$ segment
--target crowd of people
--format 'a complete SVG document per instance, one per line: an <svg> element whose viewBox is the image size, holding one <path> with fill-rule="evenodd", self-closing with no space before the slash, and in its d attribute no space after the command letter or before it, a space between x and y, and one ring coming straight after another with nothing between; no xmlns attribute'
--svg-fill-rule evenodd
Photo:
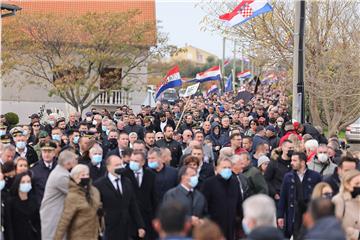
<svg viewBox="0 0 360 240"><path fill-rule="evenodd" d="M54 113L42 120L36 112L30 116L29 124L9 126L4 118L0 116L0 149L1 229L5 240L99 239L114 240L143 239L195 239L199 240L268 239L337 239L360 240L360 189L359 152L352 152L345 148L337 136L325 137L320 127L294 121L290 118L288 98L281 90L261 85L251 99L245 99L229 93L222 95L214 94L206 97L201 95L180 99L174 104L158 101L155 107L142 106L141 111L135 114L129 106L120 106L112 114L106 109L94 109L82 115L73 111L66 119ZM255 90L248 87L247 92Z"/></svg>

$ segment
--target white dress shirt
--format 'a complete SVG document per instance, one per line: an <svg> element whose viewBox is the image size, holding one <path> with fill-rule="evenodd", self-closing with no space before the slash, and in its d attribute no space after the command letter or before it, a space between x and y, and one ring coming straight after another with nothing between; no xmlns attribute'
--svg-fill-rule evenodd
<svg viewBox="0 0 360 240"><path fill-rule="evenodd" d="M116 190L120 190L121 194L123 191L122 192L121 176L117 177L113 175L110 173L108 173L108 177L111 182ZM118 182L118 184L116 180L119 179ZM118 185L119 187L121 189L118 189Z"/></svg>

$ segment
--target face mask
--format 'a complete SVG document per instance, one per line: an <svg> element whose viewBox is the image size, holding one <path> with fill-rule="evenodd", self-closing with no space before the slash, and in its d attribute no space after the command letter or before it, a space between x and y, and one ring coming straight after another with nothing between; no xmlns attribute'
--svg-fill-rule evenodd
<svg viewBox="0 0 360 240"><path fill-rule="evenodd" d="M5 186L5 180L0 180L0 192Z"/></svg>
<svg viewBox="0 0 360 240"><path fill-rule="evenodd" d="M102 131L105 132L107 131L107 127L106 126L102 126Z"/></svg>
<svg viewBox="0 0 360 240"><path fill-rule="evenodd" d="M110 139L109 142L109 147L110 149L114 149L117 148L118 145L117 140L118 139Z"/></svg>
<svg viewBox="0 0 360 240"><path fill-rule="evenodd" d="M21 192L28 193L32 188L32 187L31 183L20 183L19 190Z"/></svg>
<svg viewBox="0 0 360 240"><path fill-rule="evenodd" d="M132 161L130 161L130 165L129 166L132 171L138 171L140 168L140 164L136 162Z"/></svg>
<svg viewBox="0 0 360 240"><path fill-rule="evenodd" d="M101 163L102 159L102 155L93 155L91 159L91 160L93 164L93 165L97 165L97 164Z"/></svg>
<svg viewBox="0 0 360 240"><path fill-rule="evenodd" d="M251 231L243 219L242 223L242 227L244 231L245 234L248 235L249 235Z"/></svg>
<svg viewBox="0 0 360 240"><path fill-rule="evenodd" d="M73 143L76 144L78 144L80 136L79 138L79 136L75 136L73 139Z"/></svg>
<svg viewBox="0 0 360 240"><path fill-rule="evenodd" d="M195 188L197 186L198 182L198 177L196 176L192 176L190 179L189 183L192 188Z"/></svg>
<svg viewBox="0 0 360 240"><path fill-rule="evenodd" d="M352 198L356 198L359 194L360 196L360 187L354 187L352 193L351 191Z"/></svg>
<svg viewBox="0 0 360 240"><path fill-rule="evenodd" d="M278 127L282 127L283 123L284 122L277 122Z"/></svg>
<svg viewBox="0 0 360 240"><path fill-rule="evenodd" d="M79 184L80 186L85 187L85 188L89 186L90 182L90 178L81 178Z"/></svg>
<svg viewBox="0 0 360 240"><path fill-rule="evenodd" d="M53 126L55 125L55 121L51 120L50 119L49 123L52 127Z"/></svg>
<svg viewBox="0 0 360 240"><path fill-rule="evenodd" d="M92 123L93 125L97 125L97 121L95 120L93 120Z"/></svg>
<svg viewBox="0 0 360 240"><path fill-rule="evenodd" d="M232 176L232 172L231 169L227 168L223 168L225 169L221 170L220 175L226 180L227 180Z"/></svg>
<svg viewBox="0 0 360 240"><path fill-rule="evenodd" d="M60 143L61 139L60 135L54 134L56 135L52 135L52 139L56 141L59 141Z"/></svg>
<svg viewBox="0 0 360 240"><path fill-rule="evenodd" d="M86 121L89 122L91 122L92 117L91 119L91 117L86 117Z"/></svg>
<svg viewBox="0 0 360 240"><path fill-rule="evenodd" d="M123 175L124 174L126 170L124 166L118 168L116 168L114 172L115 172L115 174L119 175Z"/></svg>
<svg viewBox="0 0 360 240"><path fill-rule="evenodd" d="M24 134L26 136L28 133L28 131L24 130L23 132L23 136Z"/></svg>
<svg viewBox="0 0 360 240"><path fill-rule="evenodd" d="M328 193L324 193L323 196L323 198L328 199L330 199L331 200L333 196L333 193L329 192Z"/></svg>
<svg viewBox="0 0 360 240"><path fill-rule="evenodd" d="M328 158L327 154L323 153L319 153L318 155L317 153L317 157L320 162L323 163L327 162Z"/></svg>
<svg viewBox="0 0 360 240"><path fill-rule="evenodd" d="M16 142L16 147L19 149L24 149L26 145L27 144L23 141L18 141L20 142Z"/></svg>
<svg viewBox="0 0 360 240"><path fill-rule="evenodd" d="M6 134L6 130L0 130L0 136L2 136Z"/></svg>
<svg viewBox="0 0 360 240"><path fill-rule="evenodd" d="M149 168L153 169L157 169L159 167L159 163L156 161L154 162L148 162L148 164Z"/></svg>
<svg viewBox="0 0 360 240"><path fill-rule="evenodd" d="M287 155L290 159L293 154L294 152L294 150L288 150L288 151Z"/></svg>
<svg viewBox="0 0 360 240"><path fill-rule="evenodd" d="M106 129L108 130L105 131L106 135L109 135L110 130Z"/></svg>

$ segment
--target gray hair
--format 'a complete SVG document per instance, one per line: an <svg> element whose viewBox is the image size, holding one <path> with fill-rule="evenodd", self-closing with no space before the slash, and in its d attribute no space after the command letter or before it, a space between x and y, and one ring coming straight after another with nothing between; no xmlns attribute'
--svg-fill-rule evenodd
<svg viewBox="0 0 360 240"><path fill-rule="evenodd" d="M11 144L4 144L2 149L2 153L8 150L12 152L15 152L16 151L15 147Z"/></svg>
<svg viewBox="0 0 360 240"><path fill-rule="evenodd" d="M135 132L130 132L129 135L129 137L134 136L138 137L138 134Z"/></svg>
<svg viewBox="0 0 360 240"><path fill-rule="evenodd" d="M103 152L103 151L102 147L98 144L94 144L90 149L89 152L90 154L94 154L92 153L97 150L101 151L102 154Z"/></svg>
<svg viewBox="0 0 360 240"><path fill-rule="evenodd" d="M161 158L161 149L157 147L154 147L150 149L147 153L147 155L149 155L155 153L157 154L155 155L159 158Z"/></svg>
<svg viewBox="0 0 360 240"><path fill-rule="evenodd" d="M234 155L231 157L231 161L234 165L235 164L240 160L241 160L241 159L240 155L236 155L238 154Z"/></svg>
<svg viewBox="0 0 360 240"><path fill-rule="evenodd" d="M83 172L89 172L89 167L87 165L81 164L76 165L72 170L71 169L70 176L71 178L75 179Z"/></svg>
<svg viewBox="0 0 360 240"><path fill-rule="evenodd" d="M318 147L319 146L318 141L314 139L311 139L305 142L305 148L311 151L315 151Z"/></svg>
<svg viewBox="0 0 360 240"><path fill-rule="evenodd" d="M268 196L264 194L257 194L246 199L243 204L244 218L249 218L255 220L256 227L265 226L271 226L275 227L276 225L276 209L274 201Z"/></svg>
<svg viewBox="0 0 360 240"><path fill-rule="evenodd" d="M78 156L73 152L69 150L65 150L61 152L58 158L58 163L60 166L64 166L68 161L74 161L76 160Z"/></svg>

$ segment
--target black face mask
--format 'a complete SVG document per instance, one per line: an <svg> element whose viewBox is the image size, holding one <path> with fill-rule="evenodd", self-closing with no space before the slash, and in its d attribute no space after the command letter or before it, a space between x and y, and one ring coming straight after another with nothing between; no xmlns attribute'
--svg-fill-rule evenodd
<svg viewBox="0 0 360 240"><path fill-rule="evenodd" d="M293 154L294 152L294 150L289 150L287 154L287 155L290 159Z"/></svg>
<svg viewBox="0 0 360 240"><path fill-rule="evenodd" d="M333 193L328 192L328 193L323 194L323 198L328 199L330 199L331 200L333 196Z"/></svg>
<svg viewBox="0 0 360 240"><path fill-rule="evenodd" d="M123 176L126 170L125 168L117 168L117 170L116 168L114 172L116 173L116 174L121 176L122 174Z"/></svg>
<svg viewBox="0 0 360 240"><path fill-rule="evenodd" d="M81 186L85 188L87 188L89 186L90 182L90 178L81 178L79 184Z"/></svg>
<svg viewBox="0 0 360 240"><path fill-rule="evenodd" d="M118 146L118 144L117 139L110 139L109 142L109 149L112 149L110 150L117 148Z"/></svg>
<svg viewBox="0 0 360 240"><path fill-rule="evenodd" d="M360 196L360 187L354 187L353 191L351 192L352 198L356 198L359 194Z"/></svg>

